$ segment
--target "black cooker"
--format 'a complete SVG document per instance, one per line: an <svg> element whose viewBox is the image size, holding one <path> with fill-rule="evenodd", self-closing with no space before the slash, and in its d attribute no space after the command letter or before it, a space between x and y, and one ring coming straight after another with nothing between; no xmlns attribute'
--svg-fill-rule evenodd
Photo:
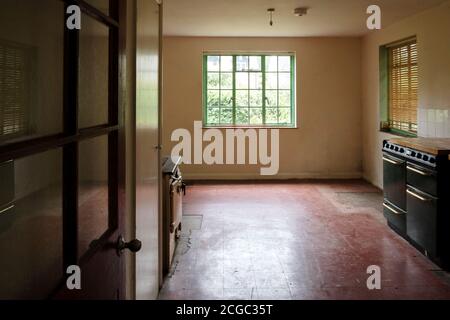
<svg viewBox="0 0 450 320"><path fill-rule="evenodd" d="M384 191L384 214L388 221L389 226L410 242L423 253L443 268L449 269L450 245L450 189L449 158L448 154L435 155L408 148L385 141L383 145Z"/></svg>

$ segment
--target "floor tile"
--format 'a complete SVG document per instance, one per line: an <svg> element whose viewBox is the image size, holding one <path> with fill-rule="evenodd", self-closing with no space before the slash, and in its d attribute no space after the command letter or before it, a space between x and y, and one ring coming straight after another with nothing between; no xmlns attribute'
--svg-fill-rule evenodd
<svg viewBox="0 0 450 320"><path fill-rule="evenodd" d="M288 285L286 277L284 273L283 273L278 270L279 271L269 272L254 272L255 283L257 288L260 289L288 289Z"/></svg>
<svg viewBox="0 0 450 320"><path fill-rule="evenodd" d="M186 290L184 295L184 299L182 300L222 300L224 299L223 292L223 288L202 288L198 289L194 289Z"/></svg>
<svg viewBox="0 0 450 320"><path fill-rule="evenodd" d="M225 300L251 300L255 299L256 295L256 288L238 289L226 289L226 288L222 291L224 292L223 296Z"/></svg>
<svg viewBox="0 0 450 320"><path fill-rule="evenodd" d="M225 272L224 275L224 288L227 289L251 289L255 287L255 280L253 272L242 272L237 271L233 272Z"/></svg>
<svg viewBox="0 0 450 320"><path fill-rule="evenodd" d="M193 274L192 280L190 284L190 289L223 289L224 282L224 278L223 274L222 274L194 273L196 274Z"/></svg>
<svg viewBox="0 0 450 320"><path fill-rule="evenodd" d="M257 300L288 300L292 299L292 297L289 289L257 289Z"/></svg>

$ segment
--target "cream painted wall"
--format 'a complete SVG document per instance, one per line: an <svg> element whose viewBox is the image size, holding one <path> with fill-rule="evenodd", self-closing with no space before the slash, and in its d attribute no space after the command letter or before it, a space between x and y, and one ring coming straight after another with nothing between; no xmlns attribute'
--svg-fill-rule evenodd
<svg viewBox="0 0 450 320"><path fill-rule="evenodd" d="M280 133L280 174L271 178L357 178L361 176L362 170L361 147L360 42L359 38L219 38L165 37L163 43L163 138L164 154L170 154L172 147L176 144L170 141L172 131L178 128L184 128L193 131L193 121L202 119L202 52L207 51L284 51L297 52L297 91L298 129L282 129ZM184 176L189 179L208 179L261 178L258 166L205 166L183 165Z"/></svg>
<svg viewBox="0 0 450 320"><path fill-rule="evenodd" d="M419 135L427 137L450 137L450 121L449 117L450 101L450 1L412 17L403 20L385 29L371 33L362 40L362 89L363 157L364 178L377 186L382 188L382 158L381 149L383 140L391 138L391 135L379 132L379 46L416 35L418 40L419 60Z"/></svg>

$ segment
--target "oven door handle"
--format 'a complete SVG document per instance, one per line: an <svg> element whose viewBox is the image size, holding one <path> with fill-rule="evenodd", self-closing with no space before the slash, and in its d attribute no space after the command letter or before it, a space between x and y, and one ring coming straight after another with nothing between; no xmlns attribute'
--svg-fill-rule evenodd
<svg viewBox="0 0 450 320"><path fill-rule="evenodd" d="M403 214L399 212L387 204L385 203L383 203L383 207L384 207L396 215L401 215Z"/></svg>
<svg viewBox="0 0 450 320"><path fill-rule="evenodd" d="M432 199L424 197L416 193L409 189L407 191L408 194L417 199L423 202L428 202L432 201Z"/></svg>
<svg viewBox="0 0 450 320"><path fill-rule="evenodd" d="M432 176L432 174L424 171L420 170L408 165L407 168L407 170L417 173L423 176Z"/></svg>
<svg viewBox="0 0 450 320"><path fill-rule="evenodd" d="M383 160L389 163L396 165L401 165L405 162L401 162L395 161L385 156L383 156Z"/></svg>

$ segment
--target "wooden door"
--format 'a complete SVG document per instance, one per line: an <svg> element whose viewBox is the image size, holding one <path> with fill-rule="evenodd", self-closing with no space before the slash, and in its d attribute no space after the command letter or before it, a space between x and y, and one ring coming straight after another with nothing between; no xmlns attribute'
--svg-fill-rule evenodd
<svg viewBox="0 0 450 320"><path fill-rule="evenodd" d="M136 299L156 299L159 290L161 269L160 264L160 228L161 222L159 206L160 165L159 118L159 94L160 90L159 83L160 37L160 7L156 0L137 0L137 50L136 69L137 77L136 88L137 92L136 101L136 234L143 244L143 248L136 257Z"/></svg>
<svg viewBox="0 0 450 320"><path fill-rule="evenodd" d="M17 83L11 86L8 81L0 81L2 92L9 98L1 100L0 165L1 180L0 200L0 249L10 259L2 259L0 297L11 299L29 298L86 299L121 299L125 296L123 259L118 249L118 240L124 229L124 122L123 115L124 69L125 1L111 0L62 1L58 0L26 0L14 1L6 0L1 3L0 61L7 66L0 67L0 78L13 80ZM77 4L82 10L80 31L66 29L66 7ZM66 286L67 268L74 265L79 266L81 271L81 290L68 290Z"/></svg>

